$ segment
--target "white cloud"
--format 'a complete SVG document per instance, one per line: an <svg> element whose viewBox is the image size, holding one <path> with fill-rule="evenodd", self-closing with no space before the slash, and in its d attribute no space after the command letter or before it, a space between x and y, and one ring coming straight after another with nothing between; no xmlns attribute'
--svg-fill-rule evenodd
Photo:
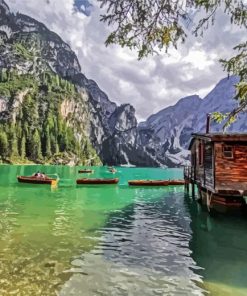
<svg viewBox="0 0 247 296"><path fill-rule="evenodd" d="M203 70L209 66L214 65L217 60L217 56L216 54L212 54L208 55L206 53L200 45L196 44L190 51L188 55L184 58L183 57L182 62L187 62L190 64L190 68L194 70L195 69Z"/></svg>
<svg viewBox="0 0 247 296"><path fill-rule="evenodd" d="M205 32L204 37L197 38L190 36L185 44L180 46L179 50L170 50L168 55L164 54L150 57L141 61L137 61L137 54L125 48L113 45L106 48L104 42L109 32L108 28L99 21L100 10L96 4L91 17L87 17L81 13L73 11L73 0L50 0L48 5L46 0L6 0L12 9L29 15L44 23L49 29L54 31L62 37L72 48L76 53L79 59L83 73L89 78L94 79L98 84L108 95L110 100L120 103L130 103L135 107L138 118L143 119L155 112L174 103L182 97L194 94L205 96L210 89L222 78L226 75L223 71L218 61L219 57L229 57L232 53L230 49L244 37L239 30L230 26L228 20L219 13L218 18L219 26L214 26Z"/></svg>

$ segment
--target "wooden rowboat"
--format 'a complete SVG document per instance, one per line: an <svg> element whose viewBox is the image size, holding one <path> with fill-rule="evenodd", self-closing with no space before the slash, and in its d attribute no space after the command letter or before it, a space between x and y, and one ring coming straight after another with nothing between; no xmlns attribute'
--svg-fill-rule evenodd
<svg viewBox="0 0 247 296"><path fill-rule="evenodd" d="M129 185L134 186L167 186L169 185L169 181L167 180L129 180L128 183Z"/></svg>
<svg viewBox="0 0 247 296"><path fill-rule="evenodd" d="M130 180L129 182L128 180L128 184L132 186L164 186L173 185L171 186L180 185L184 185L185 183L185 181L183 180Z"/></svg>
<svg viewBox="0 0 247 296"><path fill-rule="evenodd" d="M82 169L77 172L79 173L93 173L94 171L95 170L86 169Z"/></svg>
<svg viewBox="0 0 247 296"><path fill-rule="evenodd" d="M185 180L181 179L182 180L176 179L178 180L169 180L169 185L184 185L185 184Z"/></svg>
<svg viewBox="0 0 247 296"><path fill-rule="evenodd" d="M44 177L28 176L18 176L17 178L19 183L29 183L38 184L42 184L57 185L58 181L57 179L53 179L48 177L42 178Z"/></svg>
<svg viewBox="0 0 247 296"><path fill-rule="evenodd" d="M76 183L80 185L81 184L93 184L91 185L98 184L116 184L120 181L119 180L118 178L108 179L103 179L97 178L99 179L93 178L81 178L83 179L78 179L77 178Z"/></svg>

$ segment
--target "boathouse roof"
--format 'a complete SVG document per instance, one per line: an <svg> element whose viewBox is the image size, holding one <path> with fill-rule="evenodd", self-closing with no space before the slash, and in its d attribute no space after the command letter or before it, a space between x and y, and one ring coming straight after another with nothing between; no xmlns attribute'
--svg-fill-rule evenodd
<svg viewBox="0 0 247 296"><path fill-rule="evenodd" d="M246 142L247 144L247 133L194 133L193 132L191 141L189 145L189 150L190 150L193 144L196 139L200 139L209 142Z"/></svg>

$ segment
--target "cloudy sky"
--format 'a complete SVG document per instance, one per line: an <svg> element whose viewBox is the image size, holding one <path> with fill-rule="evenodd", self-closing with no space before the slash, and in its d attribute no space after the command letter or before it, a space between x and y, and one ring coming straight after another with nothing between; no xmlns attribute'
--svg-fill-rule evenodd
<svg viewBox="0 0 247 296"><path fill-rule="evenodd" d="M220 80L226 75L218 61L220 57L226 58L231 56L233 46L240 42L244 35L239 28L234 28L223 14L218 14L217 24L205 32L204 37L196 38L190 35L185 44L180 46L178 51L172 50L167 54L162 54L146 58L140 61L137 60L137 54L125 48L121 48L117 45L105 47L104 42L109 32L109 28L99 22L100 9L95 4L96 0L90 1L95 5L92 10L90 6L86 8L86 14L91 13L89 17L82 13L79 9L75 10L75 3L80 6L83 0L6 0L11 9L29 15L42 22L51 30L56 32L68 43L77 54L84 74L97 82L101 89L106 92L111 100L119 104L130 103L135 107L138 120L146 119L150 115L168 106L176 103L179 99L188 95L197 94L203 98L216 84Z"/></svg>

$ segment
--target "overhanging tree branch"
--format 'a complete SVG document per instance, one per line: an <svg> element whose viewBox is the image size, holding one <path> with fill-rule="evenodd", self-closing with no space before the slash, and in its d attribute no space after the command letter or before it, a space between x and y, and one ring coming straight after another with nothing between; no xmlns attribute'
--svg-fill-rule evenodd
<svg viewBox="0 0 247 296"><path fill-rule="evenodd" d="M198 11L202 15L191 34L200 35L211 25L216 25L217 13L221 9L229 18L230 22L246 30L247 28L247 4L245 0L98 0L102 8L106 8L106 13L101 16L101 20L111 26L113 26L113 30L106 40L106 45L116 43L124 47L128 47L137 51L139 59L162 50L166 51L171 47L177 48L178 45L186 40L186 27L185 20L196 21L190 18L194 11ZM225 70L230 74L238 75L240 78L240 82L237 86L237 91L236 98L239 103L239 108L233 110L231 115L235 116L236 112L240 112L245 109L244 105L247 100L247 94L243 95L247 81L247 41L236 46L235 48L238 52L236 55L228 60L220 60Z"/></svg>

